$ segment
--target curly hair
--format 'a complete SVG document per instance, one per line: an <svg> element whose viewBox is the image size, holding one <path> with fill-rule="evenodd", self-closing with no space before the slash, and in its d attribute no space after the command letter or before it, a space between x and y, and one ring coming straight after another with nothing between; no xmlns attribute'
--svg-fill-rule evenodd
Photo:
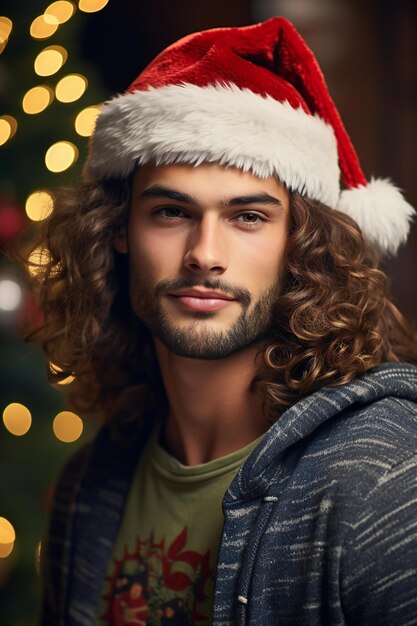
<svg viewBox="0 0 417 626"><path fill-rule="evenodd" d="M77 377L73 399L74 404L86 412L100 410L110 419L137 420L141 414L144 419L148 410L161 415L168 409L168 403L150 333L134 314L129 299L127 255L119 254L113 247L114 238L125 229L129 212L131 179L83 183L78 189L64 189L55 197L54 211L45 222L35 246L47 252L37 270L36 295L44 317L42 324L30 332L29 338L41 345L48 359L59 367L48 372L50 381L57 382L72 374ZM252 383L254 391L263 395L265 416L272 422L300 398L325 385L342 385L376 367L383 361L405 361L417 364L417 338L414 330L390 299L388 278L379 267L379 253L364 238L357 224L347 216L320 203L290 192L290 220L283 288L273 310L274 329L258 350L259 366Z"/></svg>

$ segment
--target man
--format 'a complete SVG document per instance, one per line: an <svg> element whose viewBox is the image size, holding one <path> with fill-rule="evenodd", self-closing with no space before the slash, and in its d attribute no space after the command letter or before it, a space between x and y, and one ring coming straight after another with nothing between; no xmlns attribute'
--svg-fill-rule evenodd
<svg viewBox="0 0 417 626"><path fill-rule="evenodd" d="M388 180L367 183L313 55L289 21L275 18L251 27L212 30L188 36L161 53L124 94L103 106L91 144L84 185L58 198L43 238L51 259L40 274L45 323L36 335L50 359L64 371L52 375L55 380L74 372L79 382L78 401L104 411L109 419L93 442L81 450L67 465L56 487L48 537L43 553L43 625L164 624L300 624L417 625L417 367L417 338L387 295L386 277L377 267L382 252L394 253L407 234L413 210Z"/></svg>

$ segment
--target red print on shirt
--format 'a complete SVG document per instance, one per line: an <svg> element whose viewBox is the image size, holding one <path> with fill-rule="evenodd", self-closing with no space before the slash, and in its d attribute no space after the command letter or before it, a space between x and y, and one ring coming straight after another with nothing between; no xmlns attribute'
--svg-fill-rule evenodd
<svg viewBox="0 0 417 626"><path fill-rule="evenodd" d="M210 618L198 608L207 600L206 583L212 579L213 573L209 566L210 550L203 554L185 549L187 540L187 528L185 527L166 549L164 539L158 543L154 541L153 532L147 540L141 540L138 535L135 550L129 551L126 546L122 559L113 559L113 572L106 578L110 583L110 589L103 598L106 608L101 618L107 626L188 626Z"/></svg>

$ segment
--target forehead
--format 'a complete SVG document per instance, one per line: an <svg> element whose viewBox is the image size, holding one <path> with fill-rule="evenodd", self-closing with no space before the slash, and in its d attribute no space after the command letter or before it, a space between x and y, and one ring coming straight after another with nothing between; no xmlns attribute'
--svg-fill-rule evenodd
<svg viewBox="0 0 417 626"><path fill-rule="evenodd" d="M133 176L132 183L133 198L138 197L146 189L155 185L162 185L185 193L196 198L203 204L219 203L223 198L260 193L268 193L282 200L288 198L288 193L284 185L274 176L264 179L258 177L250 172L244 172L234 167L228 167L214 163L204 163L197 166L185 164L159 165L149 164L137 168Z"/></svg>

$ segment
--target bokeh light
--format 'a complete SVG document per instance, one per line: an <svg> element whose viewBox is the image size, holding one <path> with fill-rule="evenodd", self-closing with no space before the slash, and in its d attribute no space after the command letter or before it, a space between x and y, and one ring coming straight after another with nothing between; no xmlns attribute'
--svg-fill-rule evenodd
<svg viewBox="0 0 417 626"><path fill-rule="evenodd" d="M8 279L2 279L0 282L0 310L9 312L14 311L18 309L21 303L23 298L23 294L22 289L19 284L12 280Z"/></svg>
<svg viewBox="0 0 417 626"><path fill-rule="evenodd" d="M68 103L78 100L84 93L88 85L88 81L85 76L78 74L70 74L61 79L56 86L55 91L56 98L61 102Z"/></svg>
<svg viewBox="0 0 417 626"><path fill-rule="evenodd" d="M49 87L45 85L41 85L30 89L24 96L22 102L22 107L25 113L30 114L38 114L47 108L53 100L54 96L53 90Z"/></svg>
<svg viewBox="0 0 417 626"><path fill-rule="evenodd" d="M59 20L53 15L41 15L36 18L31 24L30 29L30 34L33 38L38 39L44 39L49 37L55 33L59 25Z"/></svg>
<svg viewBox="0 0 417 626"><path fill-rule="evenodd" d="M47 249L40 247L36 247L31 253L28 258L28 271L32 276L36 277L41 272L43 267L50 261L50 255Z"/></svg>
<svg viewBox="0 0 417 626"><path fill-rule="evenodd" d="M51 76L60 70L68 58L67 50L61 46L54 45L43 49L37 56L34 63L34 68L36 73L41 76Z"/></svg>
<svg viewBox="0 0 417 626"><path fill-rule="evenodd" d="M47 7L45 11L45 15L53 15L61 25L71 18L75 11L75 5L71 2L64 0L58 0Z"/></svg>
<svg viewBox="0 0 417 626"><path fill-rule="evenodd" d="M46 191L35 191L28 196L25 206L25 210L28 217L33 221L41 221L47 218L53 212L53 199L50 193Z"/></svg>
<svg viewBox="0 0 417 626"><path fill-rule="evenodd" d="M53 421L53 431L56 437L61 441L67 443L71 443L79 439L83 431L83 423L80 417L71 411L62 411L56 415Z"/></svg>
<svg viewBox="0 0 417 626"><path fill-rule="evenodd" d="M0 543L8 544L14 542L16 538L15 531L13 526L10 521L3 517L0 517Z"/></svg>
<svg viewBox="0 0 417 626"><path fill-rule="evenodd" d="M38 574L39 574L40 570L40 563L42 548L42 541L39 541L36 547L35 552L35 567Z"/></svg>
<svg viewBox="0 0 417 626"><path fill-rule="evenodd" d="M79 153L77 147L69 141L61 141L52 145L47 151L45 157L45 163L48 170L55 173L59 173L64 171L74 164L78 158Z"/></svg>
<svg viewBox="0 0 417 626"><path fill-rule="evenodd" d="M84 137L89 137L93 133L97 117L100 111L100 105L95 105L86 108L81 111L77 116L75 120L75 129L78 134Z"/></svg>
<svg viewBox="0 0 417 626"><path fill-rule="evenodd" d="M71 375L56 383L62 385L66 385L71 383L75 380L75 376ZM49 365L51 372L56 373L62 372L63 370L57 365L49 361Z"/></svg>
<svg viewBox="0 0 417 626"><path fill-rule="evenodd" d="M6 558L10 555L13 550L14 546L14 542L12 542L7 544L5 543L0 543L0 558Z"/></svg>
<svg viewBox="0 0 417 626"><path fill-rule="evenodd" d="M17 128L17 122L15 118L8 115L4 115L0 117L0 146L4 144L13 137L16 132Z"/></svg>
<svg viewBox="0 0 417 626"><path fill-rule="evenodd" d="M7 430L12 434L16 436L21 436L27 433L31 426L32 422L32 417L30 411L23 405L19 403L11 403L3 410L3 422Z"/></svg>
<svg viewBox="0 0 417 626"><path fill-rule="evenodd" d="M79 0L78 6L81 11L89 13L96 12L104 8L108 4L109 0Z"/></svg>
<svg viewBox="0 0 417 626"><path fill-rule="evenodd" d="M0 44L2 44L6 43L10 35L13 26L12 21L8 18L4 16L0 16Z"/></svg>
<svg viewBox="0 0 417 626"><path fill-rule="evenodd" d="M16 536L14 528L10 522L10 521L3 517L0 517L0 558L5 558L9 556L13 550Z"/></svg>

